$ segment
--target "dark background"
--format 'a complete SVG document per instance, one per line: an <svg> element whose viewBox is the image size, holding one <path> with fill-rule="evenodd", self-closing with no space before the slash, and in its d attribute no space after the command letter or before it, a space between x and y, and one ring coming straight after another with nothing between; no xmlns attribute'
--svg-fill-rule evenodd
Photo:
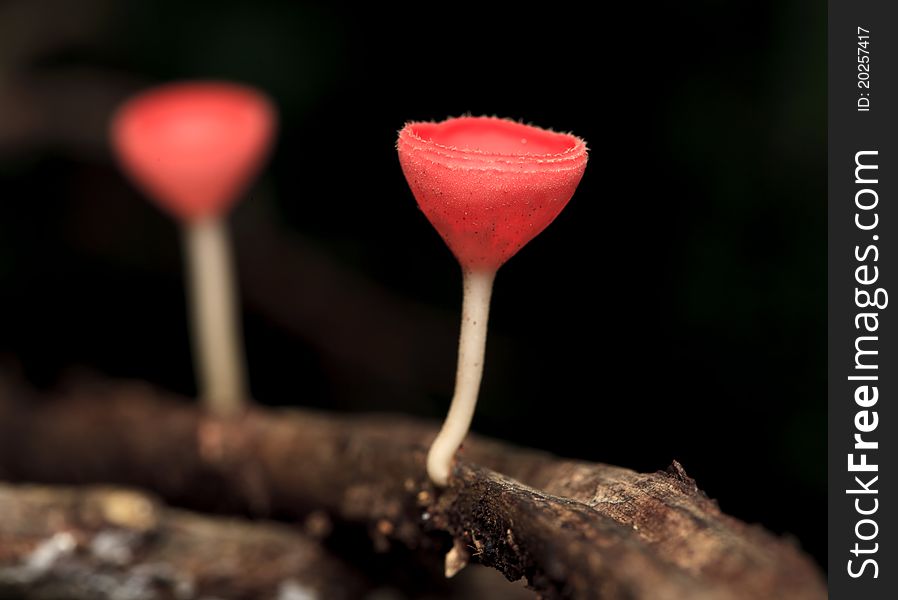
<svg viewBox="0 0 898 600"><path fill-rule="evenodd" d="M149 2L19 0L0 3L0 361L20 369L35 386L53 388L73 367L148 381L178 392L193 394L177 228L119 175L105 143L106 118L121 98L147 85L182 78L228 78L257 85L273 96L281 112L281 131L271 164L232 216L240 265L252 393L260 403L308 405L343 411L394 411L441 419L452 390L461 286L457 263L413 202L394 153L395 132L407 121L468 113L506 116L577 133L592 149L586 174L573 200L557 221L501 269L496 283L484 383L474 427L477 431L561 454L652 471L677 459L726 512L795 537L822 563L825 550L825 3L812 1L637 3L587 17L569 3L552 3L535 12L516 4L495 12L481 5L435 5L430 9L326 7L288 1L167 1Z"/></svg>

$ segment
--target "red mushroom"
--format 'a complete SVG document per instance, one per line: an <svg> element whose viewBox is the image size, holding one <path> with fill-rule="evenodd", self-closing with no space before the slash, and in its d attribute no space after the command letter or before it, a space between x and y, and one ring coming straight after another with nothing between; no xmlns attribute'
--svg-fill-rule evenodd
<svg viewBox="0 0 898 600"><path fill-rule="evenodd" d="M399 133L397 147L401 166L419 206L457 258L463 270L463 308L455 390L447 417L428 454L427 469L432 481L441 486L447 485L453 457L467 433L473 416L482 376L491 290L497 269L555 219L571 198L584 172L587 160L586 143L578 137L493 117L461 117L439 122L409 122Z"/></svg>
<svg viewBox="0 0 898 600"><path fill-rule="evenodd" d="M212 413L222 417L240 411L247 389L229 235L226 223L227 212L262 166L275 130L276 114L272 103L261 93L245 86L221 82L187 82L165 85L140 94L124 103L111 122L111 142L123 169L149 197L182 224L187 261L194 348L201 398Z"/></svg>

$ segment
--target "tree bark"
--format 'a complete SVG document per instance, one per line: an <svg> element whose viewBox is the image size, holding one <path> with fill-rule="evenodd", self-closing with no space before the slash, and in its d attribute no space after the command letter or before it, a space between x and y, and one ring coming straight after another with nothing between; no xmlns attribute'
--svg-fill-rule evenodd
<svg viewBox="0 0 898 600"><path fill-rule="evenodd" d="M150 496L119 488L62 488L0 485L0 598L103 600L138 598L145 600L183 600L212 597L250 600L281 597L322 598L345 600L359 597L366 578L325 551L318 542L285 525L274 523L251 523L235 519L212 518L166 508Z"/></svg>
<svg viewBox="0 0 898 600"><path fill-rule="evenodd" d="M378 551L409 549L425 556L447 553L447 571L455 571L471 560L494 567L512 581L523 576L544 598L625 599L819 599L827 596L821 572L793 543L724 515L677 463L657 473L638 473L619 467L568 460L471 436L458 456L447 490L434 490L424 472L424 457L436 427L403 416L337 416L308 411L253 408L240 417L224 421L204 417L187 401L143 385L93 382L47 398L31 398L19 388L0 384L0 479L57 483L115 482L148 488L174 504L201 510L234 512L296 520L321 511L336 523L363 524Z"/></svg>

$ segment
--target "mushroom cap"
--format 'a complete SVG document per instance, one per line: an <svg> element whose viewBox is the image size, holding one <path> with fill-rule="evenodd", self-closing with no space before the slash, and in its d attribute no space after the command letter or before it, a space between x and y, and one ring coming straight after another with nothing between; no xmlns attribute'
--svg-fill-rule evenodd
<svg viewBox="0 0 898 600"><path fill-rule="evenodd" d="M143 191L165 210L181 220L192 221L223 213L233 204L261 167L272 139L276 123L276 111L267 97L254 89L238 84L211 81L167 84L139 94L126 101L115 114L111 123L111 143L123 168Z"/></svg>
<svg viewBox="0 0 898 600"><path fill-rule="evenodd" d="M550 224L568 203L583 175L587 160L586 143L578 137L495 117L460 117L438 122L410 122L399 132L397 148L402 169L419 206L465 269L496 269Z"/></svg>

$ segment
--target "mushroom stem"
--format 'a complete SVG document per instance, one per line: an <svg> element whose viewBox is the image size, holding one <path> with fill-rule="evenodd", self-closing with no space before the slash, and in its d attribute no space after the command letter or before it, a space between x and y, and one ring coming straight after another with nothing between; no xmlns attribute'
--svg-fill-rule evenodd
<svg viewBox="0 0 898 600"><path fill-rule="evenodd" d="M455 390L448 414L440 431L430 448L427 459L427 472L432 481L439 486L447 486L453 457L468 432L476 405L483 369L490 301L496 270L472 270L464 269L463 274L463 305Z"/></svg>
<svg viewBox="0 0 898 600"><path fill-rule="evenodd" d="M184 241L187 261L188 299L190 306L194 360L200 398L206 408L212 415L220 417L232 416L241 410L246 393L245 362L239 316L236 309L237 292L234 282L230 237L226 222L221 217L209 217L184 225Z"/></svg>

